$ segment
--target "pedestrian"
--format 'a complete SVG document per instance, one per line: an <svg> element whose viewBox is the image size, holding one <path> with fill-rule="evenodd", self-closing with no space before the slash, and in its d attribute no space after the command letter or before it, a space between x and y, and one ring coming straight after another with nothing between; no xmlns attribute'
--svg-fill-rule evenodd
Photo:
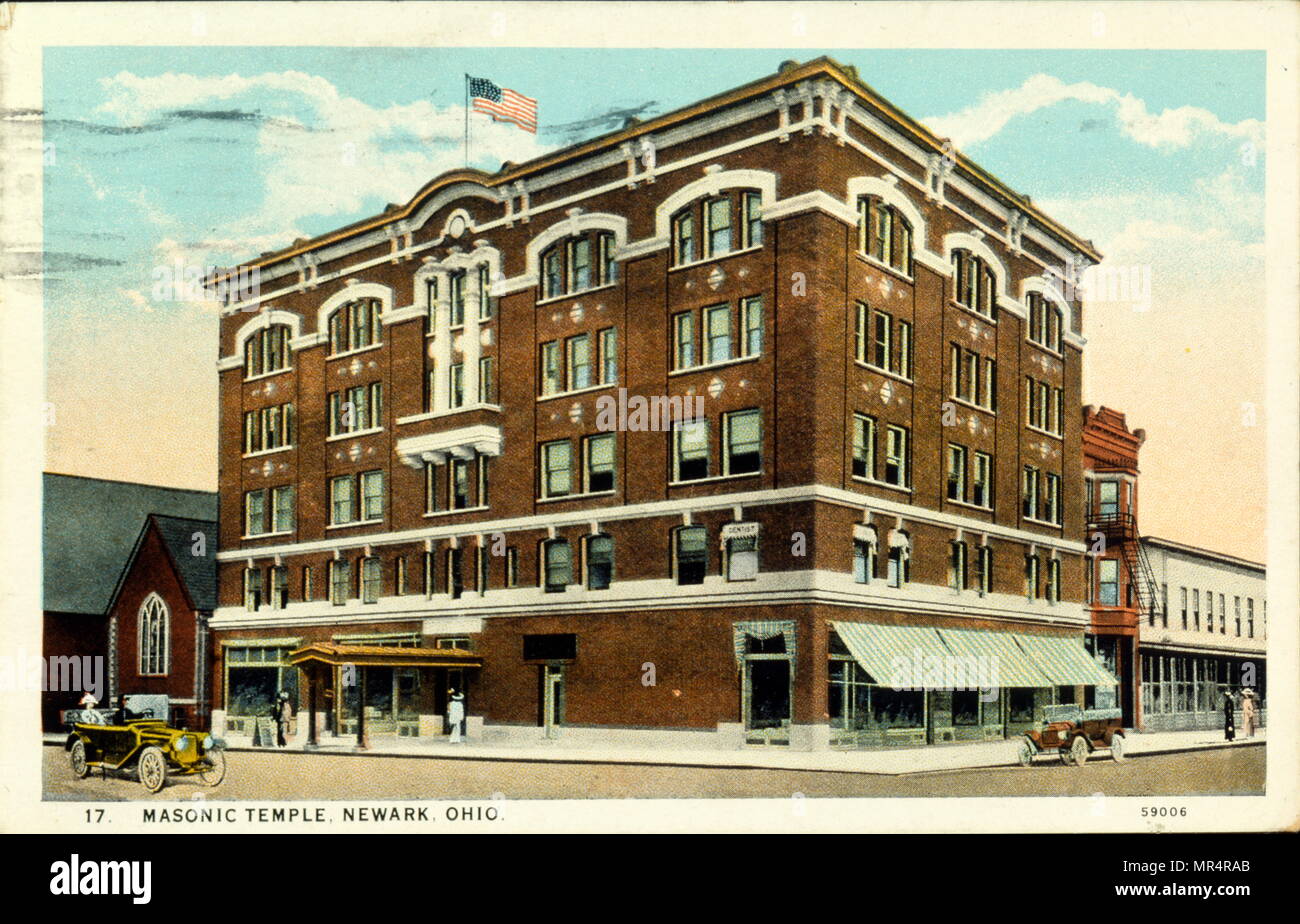
<svg viewBox="0 0 1300 924"><path fill-rule="evenodd" d="M1247 687L1243 692L1242 712L1245 737L1250 738L1254 736L1256 725L1256 714L1255 693L1252 688Z"/></svg>
<svg viewBox="0 0 1300 924"><path fill-rule="evenodd" d="M451 743L462 743L463 725L465 717L464 695L451 687L448 691L450 695L448 706L448 720L450 724Z"/></svg>
<svg viewBox="0 0 1300 924"><path fill-rule="evenodd" d="M287 747L286 737L292 717L292 710L288 694L282 691L279 695L279 702L276 710L277 730L277 747Z"/></svg>
<svg viewBox="0 0 1300 924"><path fill-rule="evenodd" d="M1234 700L1231 692L1225 690L1224 695L1224 726L1225 740L1229 741L1233 741L1235 737L1234 710Z"/></svg>

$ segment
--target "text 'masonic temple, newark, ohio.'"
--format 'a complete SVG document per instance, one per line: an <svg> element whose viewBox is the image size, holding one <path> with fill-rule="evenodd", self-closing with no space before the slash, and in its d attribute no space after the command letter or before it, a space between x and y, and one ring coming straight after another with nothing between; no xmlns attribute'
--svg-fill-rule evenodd
<svg viewBox="0 0 1300 924"><path fill-rule="evenodd" d="M822 58L524 164L451 171L430 181L405 206L244 264L260 281L255 297L227 301L220 329L219 599L211 620L213 725L229 736L245 735L282 689L319 738L357 734L360 701L365 735L443 736L450 690L465 694L470 739L562 738L729 747L760 743L801 748L922 744L1009 737L1031 725L1043 703L1088 702L1118 681L1086 649L1085 506L1081 435L1081 308L1072 284L1099 253L874 92L850 68ZM974 684L932 682L931 666L988 666ZM635 408L674 409L636 422Z"/></svg>

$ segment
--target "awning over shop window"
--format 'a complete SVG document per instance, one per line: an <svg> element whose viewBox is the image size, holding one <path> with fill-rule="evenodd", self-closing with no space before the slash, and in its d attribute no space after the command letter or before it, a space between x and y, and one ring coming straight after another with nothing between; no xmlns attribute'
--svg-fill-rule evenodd
<svg viewBox="0 0 1300 924"><path fill-rule="evenodd" d="M288 653L288 663L299 666L312 662L334 665L352 664L357 666L412 667L468 667L475 668L483 666L481 656L465 650L371 645L344 645L328 643L312 643Z"/></svg>
<svg viewBox="0 0 1300 924"><path fill-rule="evenodd" d="M766 640L779 636L784 636L787 654L794 660L796 654L795 621L748 621L733 624L733 638L737 662L741 661L745 653L747 636L759 640Z"/></svg>
<svg viewBox="0 0 1300 924"><path fill-rule="evenodd" d="M914 686L919 684L911 682L895 684L895 675L902 669L909 679L915 680L915 664L917 656L947 658L950 654L936 629L931 627L883 625L845 622L832 622L831 626L857 662L878 684L890 686Z"/></svg>
<svg viewBox="0 0 1300 924"><path fill-rule="evenodd" d="M1016 641L1053 685L1078 685L1115 686L1119 681L1101 666L1096 661L1085 649L1081 638L1017 634Z"/></svg>
<svg viewBox="0 0 1300 924"><path fill-rule="evenodd" d="M1011 633L983 630L941 628L937 631L955 656L990 659L995 668L994 685L1001 687L1045 687L1053 685L1053 681L1048 678L1018 644Z"/></svg>

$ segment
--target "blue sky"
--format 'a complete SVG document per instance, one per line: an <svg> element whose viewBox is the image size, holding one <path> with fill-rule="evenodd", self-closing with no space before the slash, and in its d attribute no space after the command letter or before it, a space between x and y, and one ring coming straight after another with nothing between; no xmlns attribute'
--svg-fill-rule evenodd
<svg viewBox="0 0 1300 924"><path fill-rule="evenodd" d="M473 163L490 170L616 128L627 113L649 117L770 74L783 59L808 60L820 52L780 50L253 48L49 47L44 54L44 139L55 155L45 172L47 390L60 415L47 446L49 469L202 487L215 485L215 313L210 305L160 299L153 289L156 269L177 259L200 265L231 262L376 213L388 202L405 202L429 177L462 163L463 73L486 77L540 100L539 136L473 116ZM893 103L926 123L1124 267L1149 266L1154 286L1151 311L1103 305L1088 312L1085 400L1125 408L1135 423L1163 439L1153 450L1173 479L1207 449L1157 422L1180 410L1237 415L1243 402L1262 401L1262 373L1236 377L1230 394L1200 395L1184 383L1214 377L1214 364L1256 348L1263 285L1239 282L1262 268L1265 88L1262 52L845 50L827 49ZM1211 448L1225 471L1258 461L1262 479L1262 427ZM193 450L181 462L165 452L121 452L122 437L157 440L159 429ZM1212 326L1227 286L1244 321L1226 332ZM95 368L105 348L139 356L115 370ZM1135 380L1126 370L1155 363L1168 373ZM1190 539L1171 511L1169 531Z"/></svg>

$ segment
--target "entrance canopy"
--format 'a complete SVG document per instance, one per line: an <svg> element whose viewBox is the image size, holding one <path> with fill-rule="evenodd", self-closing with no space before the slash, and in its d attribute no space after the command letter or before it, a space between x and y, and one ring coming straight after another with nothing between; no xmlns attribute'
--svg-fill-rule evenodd
<svg viewBox="0 0 1300 924"><path fill-rule="evenodd" d="M289 653L287 661L296 666L319 663L335 666L349 664L357 666L481 668L482 656L465 650L371 645L345 645L317 642L299 648Z"/></svg>
<svg viewBox="0 0 1300 924"><path fill-rule="evenodd" d="M1016 635L1016 640L1053 685L1091 685L1111 687L1118 685L1119 681L1101 666L1084 648L1081 639L1069 637L1029 635Z"/></svg>

